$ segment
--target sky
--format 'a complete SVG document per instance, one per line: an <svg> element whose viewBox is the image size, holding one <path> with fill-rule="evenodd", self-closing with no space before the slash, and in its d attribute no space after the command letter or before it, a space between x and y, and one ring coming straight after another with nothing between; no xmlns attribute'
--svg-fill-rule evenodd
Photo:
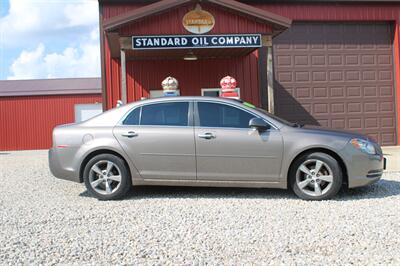
<svg viewBox="0 0 400 266"><path fill-rule="evenodd" d="M65 78L78 77L100 77L100 56L98 4L97 0L0 0L0 80L11 79Z"/></svg>

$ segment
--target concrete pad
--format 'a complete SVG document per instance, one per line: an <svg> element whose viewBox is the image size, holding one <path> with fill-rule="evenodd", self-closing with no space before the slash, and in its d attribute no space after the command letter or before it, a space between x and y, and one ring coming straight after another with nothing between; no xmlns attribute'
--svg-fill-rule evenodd
<svg viewBox="0 0 400 266"><path fill-rule="evenodd" d="M400 171L400 146L384 146L386 147L382 147L384 155L384 156L387 160L387 164L386 169L388 171Z"/></svg>

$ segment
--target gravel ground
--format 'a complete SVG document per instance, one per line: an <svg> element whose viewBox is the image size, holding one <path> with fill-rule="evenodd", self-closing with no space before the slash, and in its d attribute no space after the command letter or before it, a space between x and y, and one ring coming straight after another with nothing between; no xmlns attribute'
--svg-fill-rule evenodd
<svg viewBox="0 0 400 266"><path fill-rule="evenodd" d="M144 187L134 189L124 201L102 202L88 196L84 185L55 179L48 170L47 153L43 151L0 153L0 265L31 264L92 264L101 265L112 264L159 265L246 265L250 264L295 265L354 265L400 265L400 172L386 173L381 181L374 185L341 193L334 200L319 202L308 202L297 199L291 192L271 189L194 188L162 187Z"/></svg>

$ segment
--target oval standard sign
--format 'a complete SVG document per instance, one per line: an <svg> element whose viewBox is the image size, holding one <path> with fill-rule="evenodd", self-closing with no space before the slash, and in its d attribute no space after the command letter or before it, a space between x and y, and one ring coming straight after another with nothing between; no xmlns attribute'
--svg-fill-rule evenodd
<svg viewBox="0 0 400 266"><path fill-rule="evenodd" d="M215 24L215 20L212 14L208 12L201 9L200 5L197 5L195 9L191 11L186 14L185 15L182 22L185 29L191 33L200 34L206 33L212 30Z"/></svg>

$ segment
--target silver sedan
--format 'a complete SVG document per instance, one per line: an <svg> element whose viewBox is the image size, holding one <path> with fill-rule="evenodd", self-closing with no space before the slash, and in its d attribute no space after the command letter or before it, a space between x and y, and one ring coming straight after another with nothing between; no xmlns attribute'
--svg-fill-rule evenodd
<svg viewBox="0 0 400 266"><path fill-rule="evenodd" d="M291 188L301 199L316 200L328 199L336 195L343 185L351 188L363 186L376 182L381 178L385 163L380 146L372 140L360 134L290 123L248 103L229 99L205 97L167 97L155 99L139 101L113 109L82 123L65 125L56 127L53 132L53 146L48 153L51 172L59 178L77 182L84 182L89 192L94 196L103 200L117 199L123 197L132 186L143 185L200 186Z"/></svg>

